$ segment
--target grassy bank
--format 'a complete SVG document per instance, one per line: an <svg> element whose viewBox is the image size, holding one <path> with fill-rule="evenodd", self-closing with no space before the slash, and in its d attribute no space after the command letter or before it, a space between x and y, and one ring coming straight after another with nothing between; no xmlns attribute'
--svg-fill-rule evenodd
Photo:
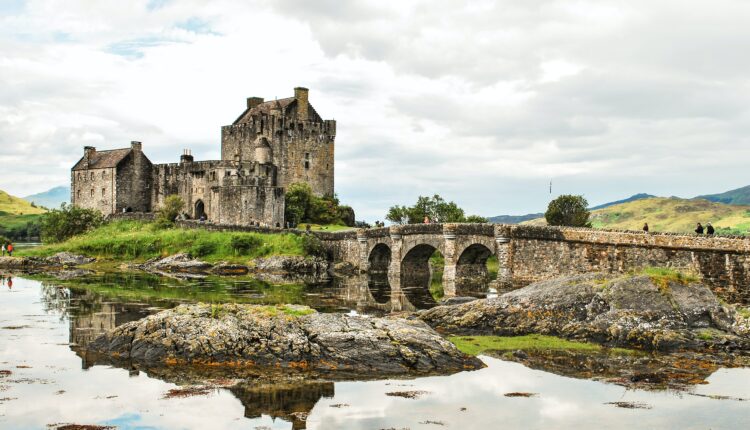
<svg viewBox="0 0 750 430"><path fill-rule="evenodd" d="M584 342L577 342L551 336L537 335L526 335L524 336L452 336L448 338L459 350L466 354L473 355L479 355L486 351L543 350L566 350L586 352L594 352L611 351L619 353L627 353L633 351L627 349L617 348L608 349L600 345Z"/></svg>
<svg viewBox="0 0 750 430"><path fill-rule="evenodd" d="M141 261L156 257L162 257L182 252L187 252L208 262L222 261L245 262L252 258L274 255L305 255L305 238L292 234L271 234L209 231L196 229L158 229L151 223L132 221L115 221L82 235L74 237L64 242L21 251L19 255L36 256L47 256L63 251L119 261Z"/></svg>

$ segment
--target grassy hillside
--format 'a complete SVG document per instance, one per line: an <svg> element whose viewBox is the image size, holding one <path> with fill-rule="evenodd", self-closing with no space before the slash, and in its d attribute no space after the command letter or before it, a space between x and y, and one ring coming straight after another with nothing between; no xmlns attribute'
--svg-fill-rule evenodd
<svg viewBox="0 0 750 430"><path fill-rule="evenodd" d="M32 206L30 202L14 196L10 195L0 189L0 213L6 216L11 215L36 215L45 213L46 210L42 208Z"/></svg>
<svg viewBox="0 0 750 430"><path fill-rule="evenodd" d="M120 261L138 261L175 254L181 252L187 252L206 261L213 262L222 260L240 262L246 262L251 258L275 255L306 255L306 237L292 234L272 234L225 232L217 232L174 228L170 229L157 229L153 224L134 221L115 221L82 235L74 237L62 243L46 245L21 251L18 255L41 256L48 256L61 251L66 251L89 256Z"/></svg>
<svg viewBox="0 0 750 430"><path fill-rule="evenodd" d="M704 224L711 222L720 234L747 234L750 227L750 206L728 205L700 199L656 198L649 198L616 205L593 211L591 218L592 226L598 228L640 230L646 221L649 225L651 231L692 233L697 222ZM539 218L523 224L545 225L545 219Z"/></svg>
<svg viewBox="0 0 750 430"><path fill-rule="evenodd" d="M750 186L746 186L738 189L728 191L723 193L696 197L696 199L705 199L714 202L738 205L750 205Z"/></svg>

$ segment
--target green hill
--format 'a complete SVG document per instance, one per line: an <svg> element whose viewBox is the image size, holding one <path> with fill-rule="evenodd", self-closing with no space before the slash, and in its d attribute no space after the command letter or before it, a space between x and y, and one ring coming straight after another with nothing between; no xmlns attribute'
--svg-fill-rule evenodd
<svg viewBox="0 0 750 430"><path fill-rule="evenodd" d="M682 199L674 198L650 198L624 203L593 211L591 217L592 226L597 228L633 230L641 230L644 223L648 223L652 232L669 232L692 233L697 222L701 222L705 226L707 222L711 222L720 234L747 234L750 227L750 206L732 205L712 202L701 199ZM525 222L525 224L545 225L543 217L535 220Z"/></svg>
<svg viewBox="0 0 750 430"><path fill-rule="evenodd" d="M5 192L0 190L0 235L5 236L13 240L24 240L34 238L38 236L38 228L36 225L39 217L47 211L42 208L33 206L27 201L17 197L10 195Z"/></svg>
<svg viewBox="0 0 750 430"><path fill-rule="evenodd" d="M718 194L699 196L695 199L705 199L713 202L737 205L750 205L750 186L746 186L744 187Z"/></svg>

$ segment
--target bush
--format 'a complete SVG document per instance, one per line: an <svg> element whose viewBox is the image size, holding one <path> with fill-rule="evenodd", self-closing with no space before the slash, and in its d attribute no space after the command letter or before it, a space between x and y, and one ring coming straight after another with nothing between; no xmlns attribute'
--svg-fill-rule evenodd
<svg viewBox="0 0 750 430"><path fill-rule="evenodd" d="M326 251L320 239L315 236L311 234L306 234L302 236L302 246L305 253L310 256L319 257L326 257Z"/></svg>
<svg viewBox="0 0 750 430"><path fill-rule="evenodd" d="M588 202L583 196L577 195L562 195L551 201L545 214L545 218L548 224L552 226L592 227L589 221L590 213L588 209Z"/></svg>
<svg viewBox="0 0 750 430"><path fill-rule="evenodd" d="M105 223L102 214L98 211L77 207L67 204L62 204L60 208L53 210L42 216L41 221L41 237L44 242L61 242L76 235L82 234Z"/></svg>
<svg viewBox="0 0 750 430"><path fill-rule="evenodd" d="M296 226L302 223L321 224L330 224L345 225L350 227L354 225L355 219L354 212L351 207L340 205L339 199L335 196L329 196L319 197L314 195L309 184L305 183L294 183L289 186L285 195L285 218L292 226Z"/></svg>
<svg viewBox="0 0 750 430"><path fill-rule="evenodd" d="M262 246L262 240L256 236L246 235L233 235L230 240L230 246L236 255L241 255L248 254L252 251Z"/></svg>
<svg viewBox="0 0 750 430"><path fill-rule="evenodd" d="M214 253L217 249L217 243L206 240L197 240L190 249L191 256L196 257L203 257Z"/></svg>
<svg viewBox="0 0 750 430"><path fill-rule="evenodd" d="M181 197L177 195L170 195L165 200L164 204L157 210L156 224L160 227L167 227L173 225L176 218L182 211L185 206L185 203Z"/></svg>

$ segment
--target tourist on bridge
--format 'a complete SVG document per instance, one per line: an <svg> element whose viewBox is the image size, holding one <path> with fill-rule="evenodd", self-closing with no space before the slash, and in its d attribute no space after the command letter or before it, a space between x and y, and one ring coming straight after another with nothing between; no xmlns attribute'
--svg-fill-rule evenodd
<svg viewBox="0 0 750 430"><path fill-rule="evenodd" d="M430 224L430 220L429 216L425 216L423 222L425 224Z"/></svg>
<svg viewBox="0 0 750 430"><path fill-rule="evenodd" d="M649 227L647 223L644 223L643 228L642 228L645 233L648 233L649 231Z"/></svg>
<svg viewBox="0 0 750 430"><path fill-rule="evenodd" d="M6 245L4 244L2 244L2 256L5 256L6 250Z"/></svg>
<svg viewBox="0 0 750 430"><path fill-rule="evenodd" d="M715 232L714 228L710 222L708 224L707 222L706 232L709 236L713 235Z"/></svg>
<svg viewBox="0 0 750 430"><path fill-rule="evenodd" d="M12 254L14 250L14 247L12 243L9 243L6 248L8 253L8 255L12 257Z"/></svg>
<svg viewBox="0 0 750 430"><path fill-rule="evenodd" d="M704 233L704 228L701 223L697 223L697 228L696 226L695 232L696 234L701 235Z"/></svg>

